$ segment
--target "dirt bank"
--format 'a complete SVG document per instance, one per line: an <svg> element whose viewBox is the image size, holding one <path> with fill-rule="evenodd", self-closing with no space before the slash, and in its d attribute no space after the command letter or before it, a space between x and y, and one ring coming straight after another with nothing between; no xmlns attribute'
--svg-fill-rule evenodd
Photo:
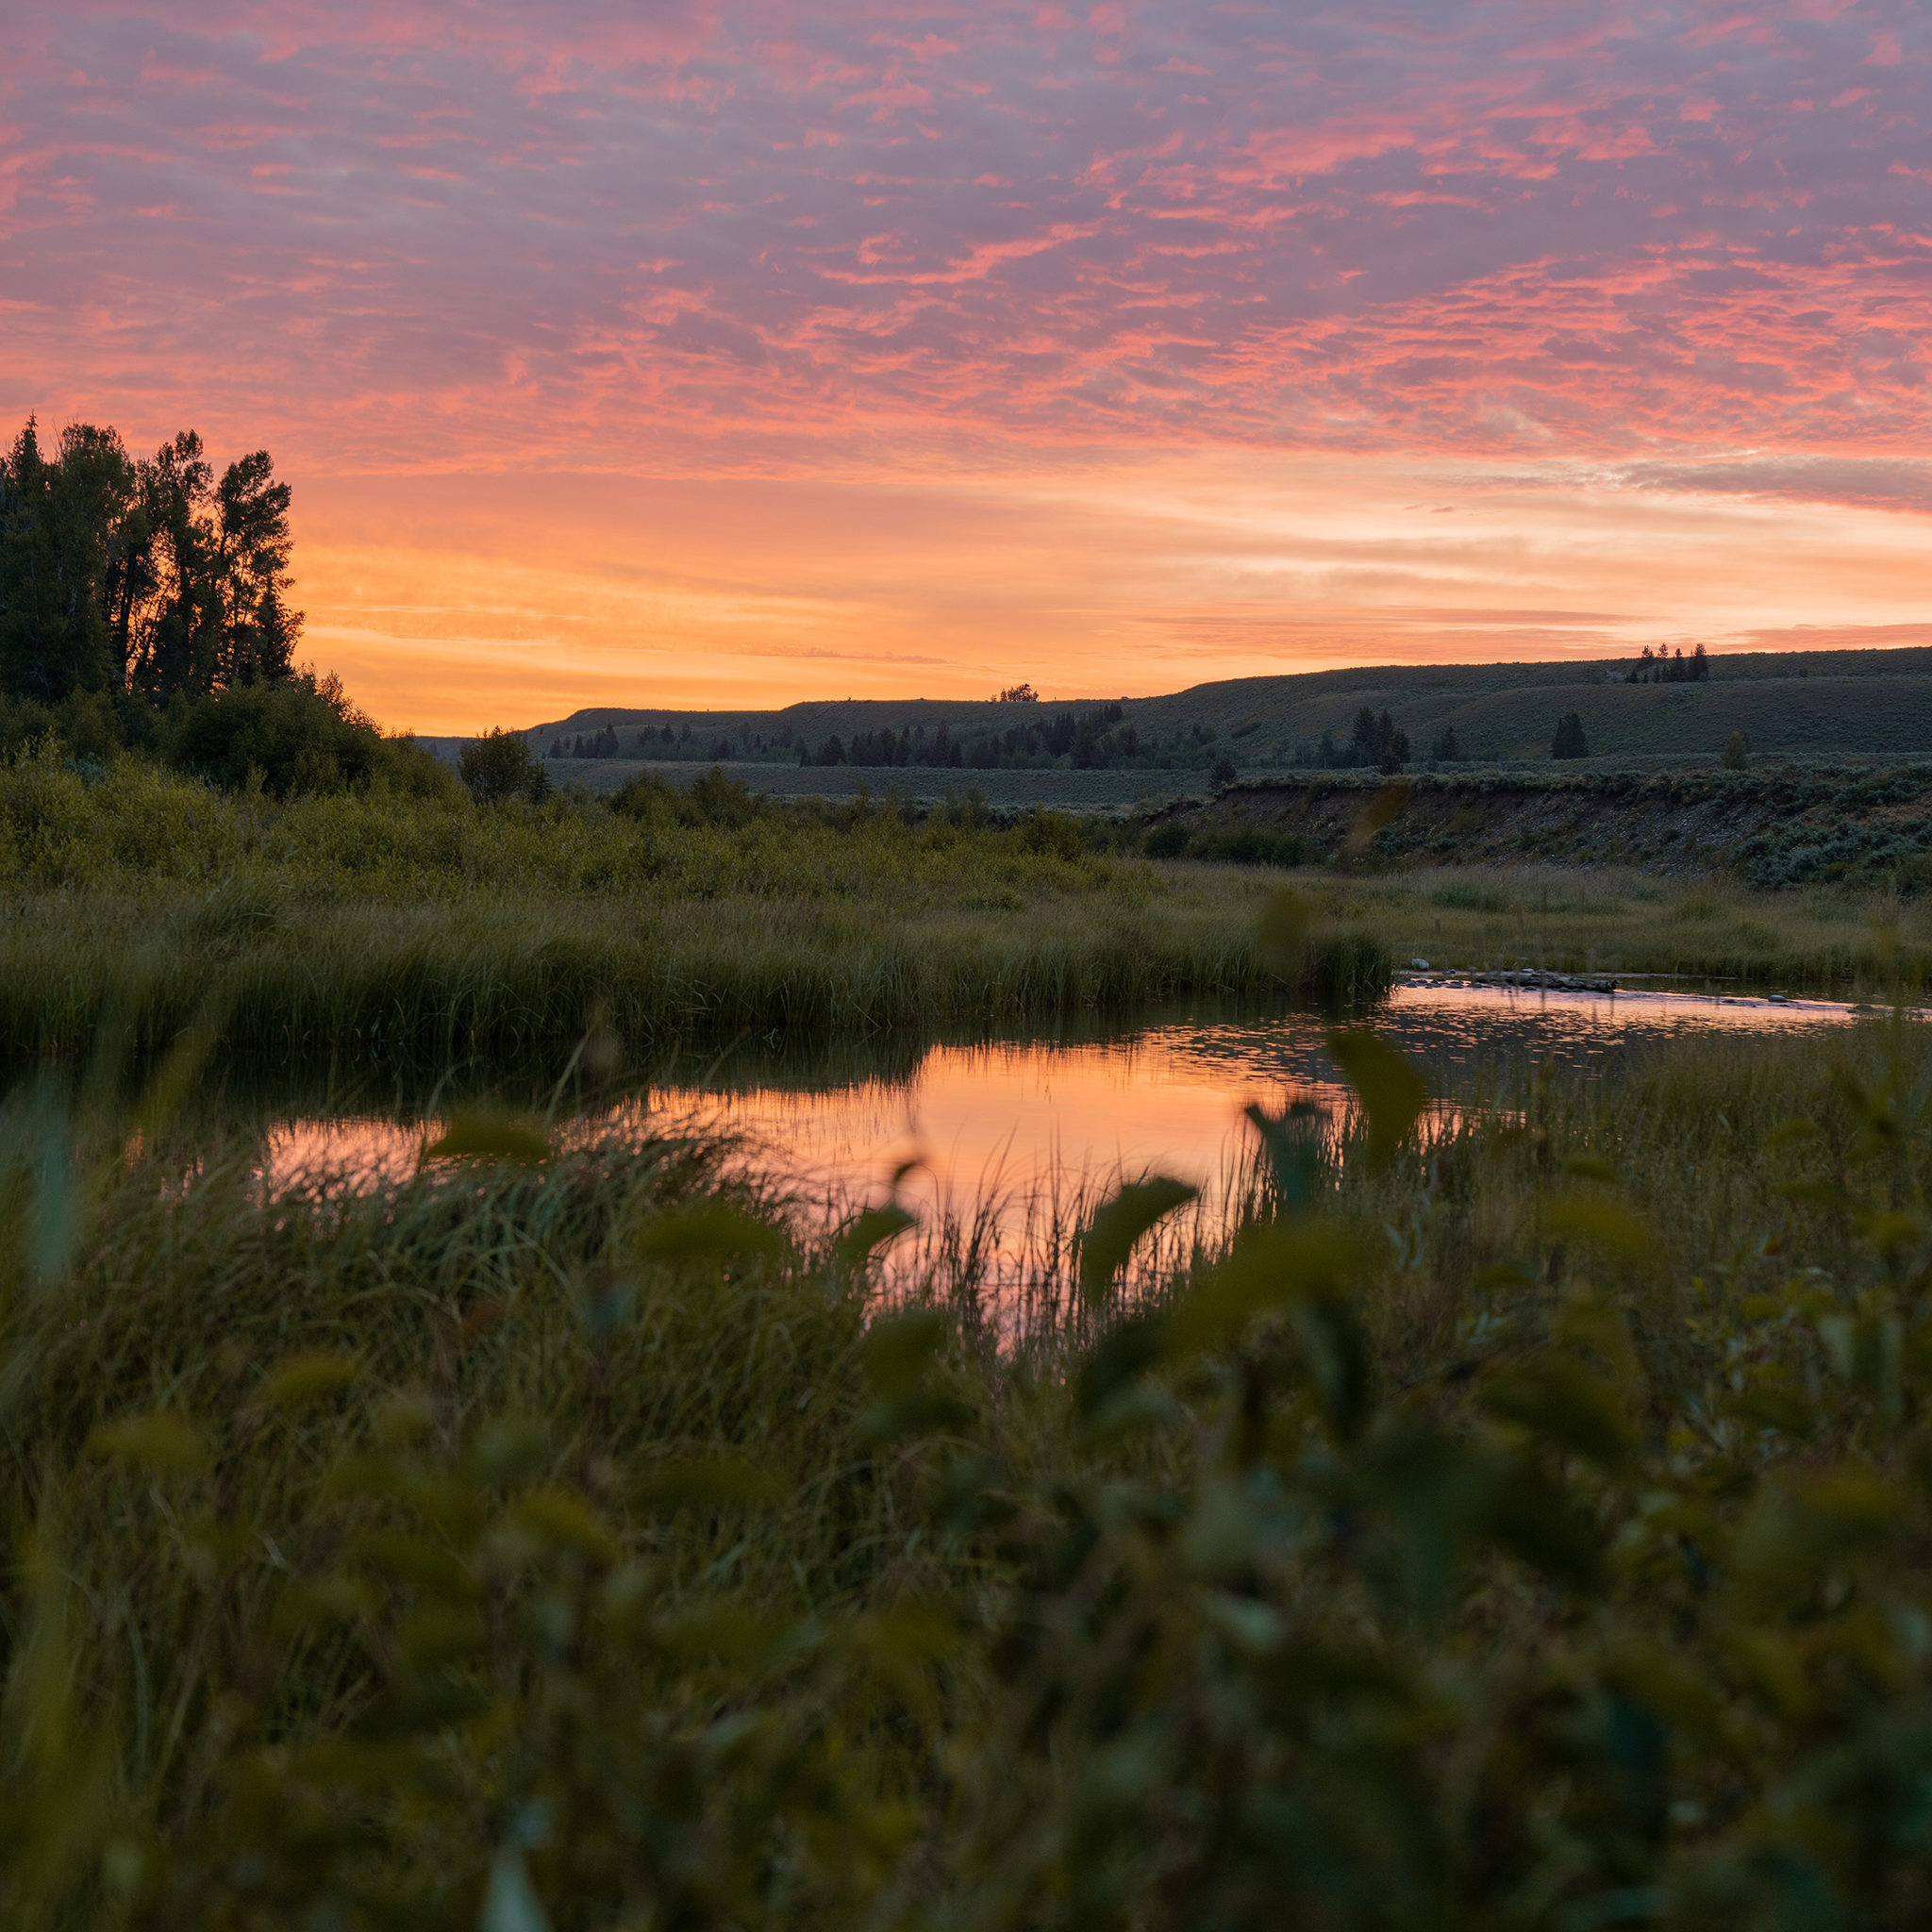
<svg viewBox="0 0 1932 1932"><path fill-rule="evenodd" d="M1361 863L1500 865L1531 861L1629 866L1671 875L1729 871L1761 887L1835 880L1895 878L1907 891L1932 887L1932 767L1874 774L1627 775L1596 774L1539 779L1460 779L1440 773L1391 781L1329 774L1234 786L1204 804L1178 806L1160 815L1154 832L1174 855L1330 864L1352 850Z"/></svg>

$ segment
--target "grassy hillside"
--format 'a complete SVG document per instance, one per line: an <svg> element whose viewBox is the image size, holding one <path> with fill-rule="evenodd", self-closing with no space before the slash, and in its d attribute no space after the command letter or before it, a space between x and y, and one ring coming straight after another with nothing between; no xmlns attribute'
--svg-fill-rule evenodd
<svg viewBox="0 0 1932 1932"><path fill-rule="evenodd" d="M1580 713L1594 759L1709 763L1736 729L1745 732L1757 755L1791 758L1902 758L1932 755L1932 650L1747 654L1713 658L1707 682L1637 686L1623 681L1629 662L1371 667L1216 682L1164 695L1115 699L1104 694L1029 707L938 699L816 701L770 711L711 712L596 708L526 728L539 751L614 728L622 761L655 756L707 759L728 738L737 756L796 764L799 745L814 752L835 734L844 742L863 733L947 733L970 745L978 737L1115 702L1142 742L1135 769L1205 771L1225 756L1245 772L1288 766L1311 758L1324 730L1345 745L1357 709L1386 710L1409 736L1418 763L1439 732L1453 727L1465 759L1485 762L1547 758L1556 721L1566 710ZM675 747L640 748L638 733L666 727L691 736ZM558 778L577 775L568 758L556 764Z"/></svg>
<svg viewBox="0 0 1932 1932"><path fill-rule="evenodd" d="M1932 771L1923 765L1863 773L1752 771L1679 774L1592 772L1563 765L1536 774L1435 772L1389 785L1374 774L1321 773L1243 782L1205 802L1171 808L1147 836L1147 850L1159 856L1234 859L1243 863L1499 866L1535 862L1619 866L1680 877L1729 872L1760 888L1849 882L1911 893L1932 885ZM1374 800L1373 833L1363 816Z"/></svg>

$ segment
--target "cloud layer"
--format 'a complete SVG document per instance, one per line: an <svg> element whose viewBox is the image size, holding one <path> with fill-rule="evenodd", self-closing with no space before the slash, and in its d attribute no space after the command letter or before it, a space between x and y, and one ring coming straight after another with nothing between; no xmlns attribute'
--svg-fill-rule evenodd
<svg viewBox="0 0 1932 1932"><path fill-rule="evenodd" d="M188 421L319 474L619 471L637 475L1039 478L1164 451L1334 452L1374 463L1437 459L1569 476L1574 489L1763 496L1923 512L1932 436L1932 11L1904 0L1373 0L1367 5L1125 0L1086 6L887 0L458 0L452 5L73 0L10 17L0 106L0 408L114 419L144 441Z"/></svg>

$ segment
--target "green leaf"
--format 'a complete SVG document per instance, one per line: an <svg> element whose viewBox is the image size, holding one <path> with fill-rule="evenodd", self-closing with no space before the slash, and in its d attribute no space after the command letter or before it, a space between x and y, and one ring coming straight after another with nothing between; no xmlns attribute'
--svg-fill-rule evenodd
<svg viewBox="0 0 1932 1932"><path fill-rule="evenodd" d="M1278 1203L1285 1211L1298 1213L1307 1206L1320 1167L1321 1148L1316 1130L1322 1118L1321 1110L1308 1101L1291 1103L1280 1115L1270 1115L1257 1103L1251 1103L1242 1110L1262 1141L1274 1174Z"/></svg>
<svg viewBox="0 0 1932 1932"><path fill-rule="evenodd" d="M1484 1515L1484 1524L1501 1546L1551 1579L1582 1591L1591 1589L1599 1581L1603 1542L1595 1525L1530 1457L1515 1457L1501 1464L1492 1474Z"/></svg>
<svg viewBox="0 0 1932 1932"><path fill-rule="evenodd" d="M1635 1444L1635 1436L1616 1387L1592 1374L1581 1364L1563 1356L1549 1355L1499 1371L1487 1381L1481 1396L1488 1412L1529 1430L1560 1449L1613 1469L1625 1463Z"/></svg>
<svg viewBox="0 0 1932 1932"><path fill-rule="evenodd" d="M690 1260L769 1257L783 1251L785 1234L772 1224L730 1203L714 1201L656 1218L639 1236L636 1251L641 1260L673 1264Z"/></svg>
<svg viewBox="0 0 1932 1932"><path fill-rule="evenodd" d="M1554 1240L1572 1241L1595 1249L1618 1260L1639 1266L1655 1261L1661 1252L1654 1231L1631 1213L1609 1201L1592 1195L1568 1194L1552 1197L1544 1207L1544 1230Z"/></svg>
<svg viewBox="0 0 1932 1932"><path fill-rule="evenodd" d="M1893 1487L1873 1472L1845 1468L1764 1493L1740 1528L1735 1547L1736 1573L1741 1589L1764 1609L1786 1608L1808 1597L1827 1573L1840 1565L1875 1560L1891 1553L1904 1498Z"/></svg>
<svg viewBox="0 0 1932 1932"><path fill-rule="evenodd" d="M861 1357L874 1389L884 1395L917 1388L937 1362L950 1325L943 1314L933 1308L913 1308L879 1318L870 1324L861 1343Z"/></svg>
<svg viewBox="0 0 1932 1932"><path fill-rule="evenodd" d="M1300 981L1315 924L1315 910L1304 894L1286 887L1273 895L1261 915L1257 937L1264 955L1282 975L1292 982Z"/></svg>
<svg viewBox="0 0 1932 1932"><path fill-rule="evenodd" d="M917 1224L917 1218L895 1201L862 1211L841 1235L833 1250L841 1266L855 1274L863 1269L876 1250Z"/></svg>
<svg viewBox="0 0 1932 1932"><path fill-rule="evenodd" d="M1359 1436L1373 1407L1374 1370L1368 1336L1352 1301L1331 1284L1324 1284L1298 1298L1292 1308L1302 1357L1330 1433L1338 1441L1352 1442Z"/></svg>
<svg viewBox="0 0 1932 1932"><path fill-rule="evenodd" d="M1224 1259L1203 1280L1177 1299L1171 1311L1171 1338L1176 1354L1206 1353L1236 1343L1254 1317L1321 1291L1339 1289L1355 1272L1360 1257L1352 1234L1335 1224L1303 1222L1289 1227L1253 1228L1242 1233Z"/></svg>
<svg viewBox="0 0 1932 1932"><path fill-rule="evenodd" d="M1094 1345L1080 1363L1074 1384L1075 1411L1089 1420L1124 1391L1137 1385L1143 1375L1165 1357L1170 1344L1170 1326L1165 1315L1156 1312L1115 1324Z"/></svg>
<svg viewBox="0 0 1932 1932"><path fill-rule="evenodd" d="M1584 1154L1575 1154L1565 1158L1562 1163L1564 1172L1576 1178L1593 1180L1608 1184L1615 1180L1616 1174L1614 1165L1604 1158Z"/></svg>
<svg viewBox="0 0 1932 1932"><path fill-rule="evenodd" d="M1798 1441L1807 1440L1816 1432L1818 1418L1814 1405L1796 1388L1760 1380L1728 1399L1724 1411L1755 1426L1776 1431Z"/></svg>
<svg viewBox="0 0 1932 1932"><path fill-rule="evenodd" d="M550 1932L549 1922L533 1889L521 1850L506 1849L499 1852L492 1861L491 1878L477 1932Z"/></svg>
<svg viewBox="0 0 1932 1932"><path fill-rule="evenodd" d="M1372 1166L1385 1166L1412 1133L1428 1099L1427 1080L1420 1069L1377 1035L1363 1028L1336 1028L1327 1036L1328 1050L1359 1099L1368 1123L1367 1154Z"/></svg>
<svg viewBox="0 0 1932 1932"><path fill-rule="evenodd" d="M1091 1303L1105 1300L1114 1277L1140 1241L1169 1214L1197 1197L1197 1188L1167 1175L1152 1175L1141 1181L1124 1185L1095 1212L1081 1241L1079 1269L1082 1291Z"/></svg>
<svg viewBox="0 0 1932 1932"><path fill-rule="evenodd" d="M974 1410L959 1398L941 1392L915 1389L887 1396L868 1406L856 1420L855 1431L862 1445L876 1447L910 1438L941 1433L961 1434L970 1429L975 1420Z"/></svg>
<svg viewBox="0 0 1932 1932"><path fill-rule="evenodd" d="M510 1487L532 1478L545 1470L553 1453L548 1425L536 1418L510 1416L492 1419L478 1429L464 1457L465 1473L483 1483Z"/></svg>
<svg viewBox="0 0 1932 1932"><path fill-rule="evenodd" d="M601 1561L613 1561L618 1552L614 1537L581 1496L570 1491L555 1489L531 1492L519 1497L505 1514L505 1524L525 1537L555 1547L574 1549Z"/></svg>
<svg viewBox="0 0 1932 1932"><path fill-rule="evenodd" d="M1413 788L1406 783L1398 782L1378 789L1356 819L1344 841L1343 850L1345 856L1352 858L1364 851L1376 836L1398 817L1410 801Z"/></svg>
<svg viewBox="0 0 1932 1932"><path fill-rule="evenodd" d="M789 1492L788 1485L774 1473L741 1458L723 1457L663 1463L645 1471L633 1486L633 1499L641 1510L666 1513L687 1508L715 1509L761 1507L781 1502Z"/></svg>

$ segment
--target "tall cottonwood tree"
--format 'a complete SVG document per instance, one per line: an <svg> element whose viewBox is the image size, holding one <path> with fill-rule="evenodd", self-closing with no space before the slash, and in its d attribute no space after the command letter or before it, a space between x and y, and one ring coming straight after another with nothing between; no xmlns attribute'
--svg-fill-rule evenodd
<svg viewBox="0 0 1932 1932"><path fill-rule="evenodd" d="M0 464L0 687L12 694L55 702L76 690L125 691L161 702L177 694L189 697L289 675L302 618L291 603L290 485L275 480L270 454L259 450L233 461L217 480L198 434L183 431L148 459L131 460L115 431L76 424L62 433L57 456L45 456L31 419Z"/></svg>
<svg viewBox="0 0 1932 1932"><path fill-rule="evenodd" d="M126 532L137 486L136 470L115 432L76 425L64 431L53 455L42 450L36 423L30 419L0 463L0 690L44 702L57 703L74 691L109 689L118 679L117 653L108 611L118 579L125 575Z"/></svg>

